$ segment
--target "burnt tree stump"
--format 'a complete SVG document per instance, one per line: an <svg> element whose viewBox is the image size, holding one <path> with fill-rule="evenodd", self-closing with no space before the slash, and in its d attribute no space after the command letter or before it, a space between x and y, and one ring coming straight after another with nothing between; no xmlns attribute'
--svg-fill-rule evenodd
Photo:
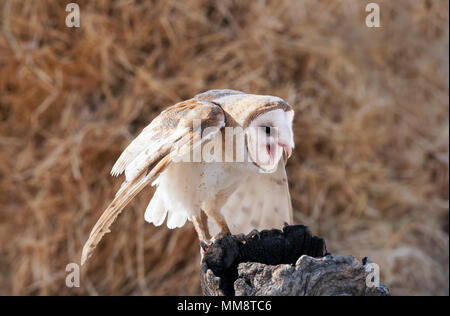
<svg viewBox="0 0 450 316"><path fill-rule="evenodd" d="M209 296L242 296L282 295L297 296L326 295L353 295L364 296L371 295L381 296L390 295L386 286L381 283L376 287L367 287L365 283L371 269L367 269L368 259L364 258L362 263L352 256L346 257L327 253L325 242L321 237L313 236L308 228L302 225L285 226L282 230L264 230L260 232L255 231L247 235L219 235L204 256L202 261L201 280L203 294Z"/></svg>

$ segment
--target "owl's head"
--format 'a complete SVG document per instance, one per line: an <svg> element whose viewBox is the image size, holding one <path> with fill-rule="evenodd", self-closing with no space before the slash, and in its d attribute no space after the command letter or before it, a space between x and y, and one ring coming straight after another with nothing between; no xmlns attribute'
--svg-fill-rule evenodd
<svg viewBox="0 0 450 316"><path fill-rule="evenodd" d="M294 111L279 108L275 108L259 115L250 122L246 130L248 152L251 159L263 172L274 172L278 165L278 163L282 157L284 152L287 158L289 158L294 147L294 143L292 125L294 115Z"/></svg>
<svg viewBox="0 0 450 316"><path fill-rule="evenodd" d="M262 172L274 172L285 151L287 159L291 154L294 145L292 125L294 114L292 107L281 98L274 96L249 94L234 90L225 89L223 90L211 90L203 93L196 96L195 99L210 101L220 106L234 122L237 125L244 128L247 150L250 159Z"/></svg>

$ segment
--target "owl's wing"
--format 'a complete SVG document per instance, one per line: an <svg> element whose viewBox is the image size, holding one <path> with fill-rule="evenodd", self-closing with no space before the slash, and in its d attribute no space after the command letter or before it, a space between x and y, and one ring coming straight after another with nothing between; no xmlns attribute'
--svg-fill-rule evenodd
<svg viewBox="0 0 450 316"><path fill-rule="evenodd" d="M83 248L81 260L81 265L91 256L93 251L105 233L109 232L109 228L125 206L147 185L156 179L175 159L188 153L193 149L214 136L225 124L225 116L223 110L217 105L211 102L192 99L176 104L164 111L149 124L125 150L121 155L112 170L112 175L119 175L125 171L126 179L113 200L103 213L93 228L87 241Z"/></svg>
<svg viewBox="0 0 450 316"><path fill-rule="evenodd" d="M292 207L284 161L285 160L281 159L275 172L268 174L261 173L252 175L233 192L222 209L222 212L233 234L243 233L246 234L250 232L254 229L260 230L265 229L281 229L285 223L292 224Z"/></svg>

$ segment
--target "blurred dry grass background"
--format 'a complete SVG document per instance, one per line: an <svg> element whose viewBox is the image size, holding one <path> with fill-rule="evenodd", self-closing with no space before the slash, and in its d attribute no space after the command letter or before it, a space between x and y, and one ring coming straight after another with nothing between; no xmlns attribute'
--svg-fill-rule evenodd
<svg viewBox="0 0 450 316"><path fill-rule="evenodd" d="M0 9L0 295L68 295L81 294L126 295L199 294L199 250L196 236L191 225L172 231L145 223L142 217L152 191L146 190L123 212L82 273L81 288L71 290L64 285L66 263L79 261L81 248L95 222L118 188L120 180L108 176L113 163L132 138L166 106L212 88L228 88L282 97L295 107L296 150L287 165L296 221L310 226L313 232L326 238L329 251L361 258L366 255L381 266L381 277L395 295L449 295L449 58L448 0L380 0L382 27L370 29L365 26L365 0L294 1L195 1L78 0L81 10L81 29L65 27L65 1L1 0Z"/></svg>

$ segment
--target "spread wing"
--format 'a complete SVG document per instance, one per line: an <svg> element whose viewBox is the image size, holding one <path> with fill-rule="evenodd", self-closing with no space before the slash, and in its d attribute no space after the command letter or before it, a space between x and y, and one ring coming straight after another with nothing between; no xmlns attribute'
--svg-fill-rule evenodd
<svg viewBox="0 0 450 316"><path fill-rule="evenodd" d="M125 171L126 179L112 201L98 220L91 232L89 238L84 246L81 259L81 265L91 256L93 251L105 233L109 232L109 228L125 206L147 185L157 178L161 172L167 168L174 159L188 153L194 148L200 145L206 140L211 139L225 124L225 116L223 110L215 104L207 101L192 99L176 104L164 111L149 124L130 144L121 155L111 171L112 175L119 175Z"/></svg>
<svg viewBox="0 0 450 316"><path fill-rule="evenodd" d="M252 175L236 189L227 201L222 210L222 212L233 234L243 233L247 234L254 229L260 230L265 229L281 229L285 223L292 224L292 207L285 167L283 158L281 159L275 172L268 174L261 173ZM213 232L215 230L211 227Z"/></svg>

